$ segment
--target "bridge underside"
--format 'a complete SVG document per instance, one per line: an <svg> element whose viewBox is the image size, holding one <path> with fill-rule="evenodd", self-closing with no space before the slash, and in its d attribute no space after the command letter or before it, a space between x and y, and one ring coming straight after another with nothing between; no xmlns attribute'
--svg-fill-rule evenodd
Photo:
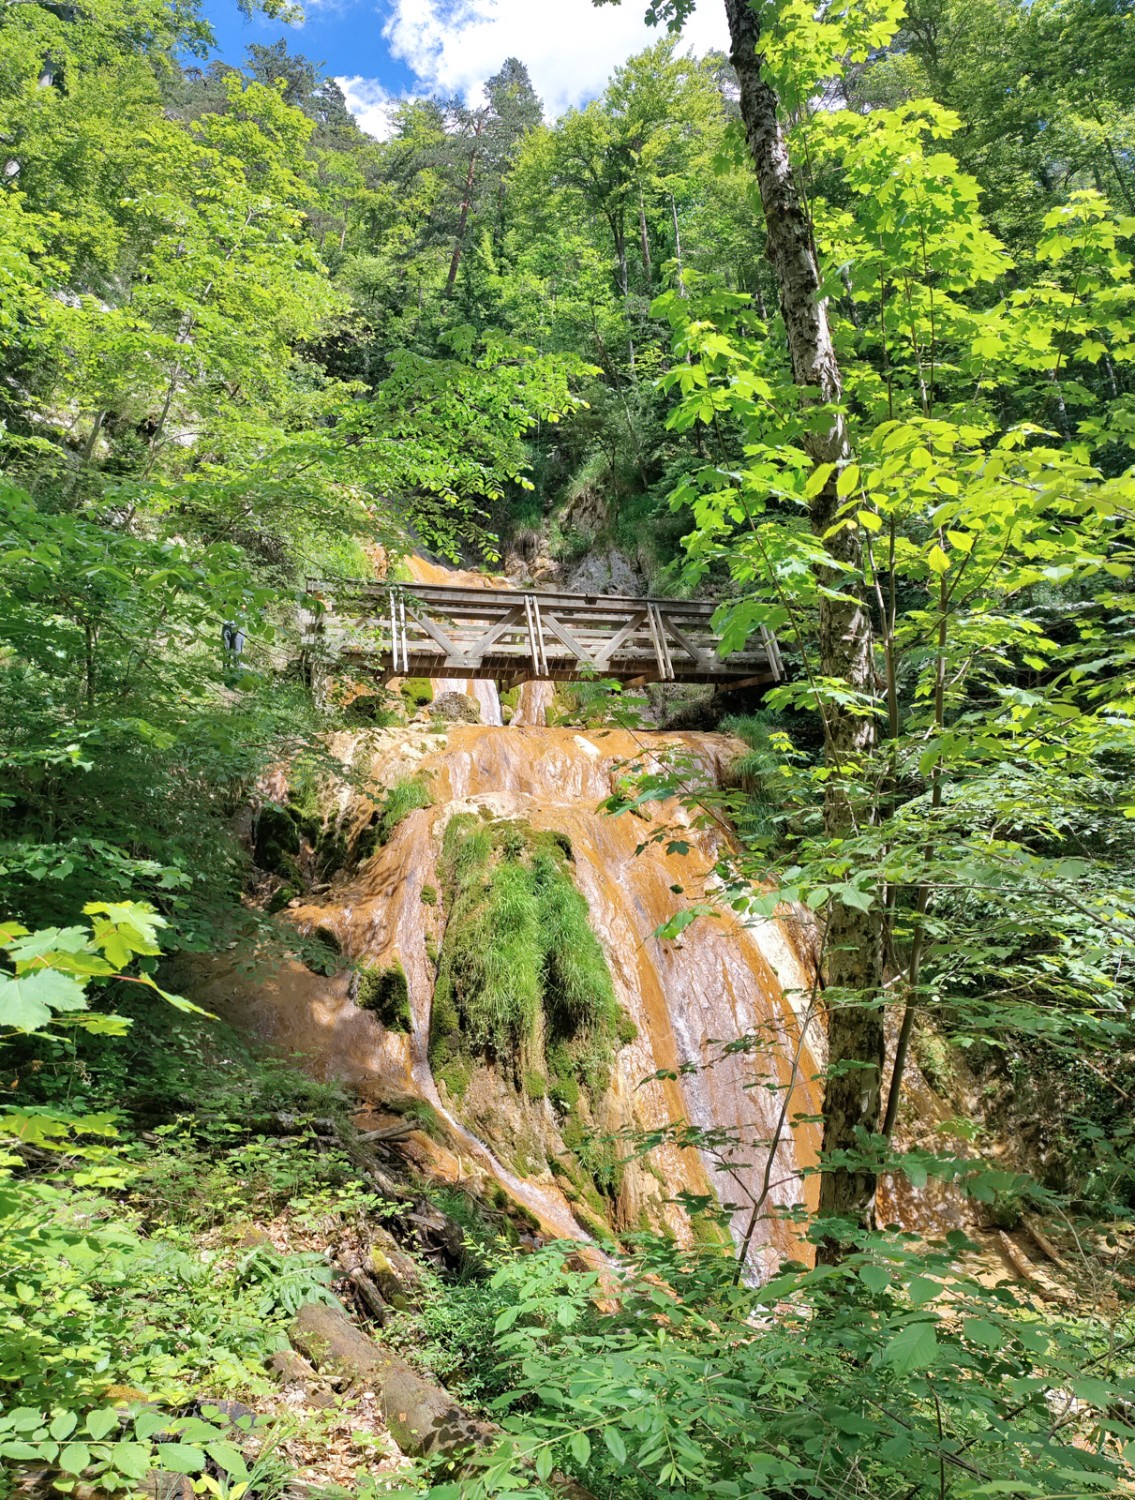
<svg viewBox="0 0 1135 1500"><path fill-rule="evenodd" d="M704 602L572 594L558 591L526 592L432 585L309 580L307 588L315 606L305 620L305 649L310 659L369 672L385 681L408 677L494 680L509 687L531 680L574 681L611 678L628 685L666 681L733 688L779 681L782 667L774 638L762 631L745 650L722 660L711 621L715 606Z"/></svg>

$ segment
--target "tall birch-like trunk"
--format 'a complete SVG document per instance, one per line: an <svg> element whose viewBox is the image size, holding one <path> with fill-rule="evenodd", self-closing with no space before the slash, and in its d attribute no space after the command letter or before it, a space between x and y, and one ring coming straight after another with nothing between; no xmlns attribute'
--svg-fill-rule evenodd
<svg viewBox="0 0 1135 1500"><path fill-rule="evenodd" d="M479 143L483 128L483 119L478 119L474 132L474 145L470 159L459 214L459 218L446 286L446 295L452 294L456 283L462 258L472 204L474 186L476 178L476 167L480 151Z"/></svg>
<svg viewBox="0 0 1135 1500"><path fill-rule="evenodd" d="M809 218L792 172L776 93L763 76L760 18L747 0L725 0L731 42L730 55L740 85L740 110L758 180L767 230L767 253L775 271L795 381L811 403L831 407L830 418L800 439L814 464L838 466L811 505L811 528L824 541L834 566L824 581L840 591L840 598L824 598L820 605L820 675L845 682L853 692L871 695L873 688L871 619L854 583L846 583L837 566L849 566L852 580L860 573L860 536L853 527L826 538L837 508L836 474L851 457L850 437L838 408L843 389L820 283ZM826 932L824 978L828 1002L829 1074L824 1091L824 1152L855 1150L857 1130L878 1131L884 1048L882 1012L878 1005L883 981L880 915L833 902ZM825 705L826 763L832 773L825 787L825 831L832 840L846 836L855 826L856 811L847 787L874 743L874 722L831 703ZM819 1213L867 1221L876 1187L872 1172L842 1167L823 1173ZM820 1249L821 1259L837 1259L840 1247L829 1240Z"/></svg>

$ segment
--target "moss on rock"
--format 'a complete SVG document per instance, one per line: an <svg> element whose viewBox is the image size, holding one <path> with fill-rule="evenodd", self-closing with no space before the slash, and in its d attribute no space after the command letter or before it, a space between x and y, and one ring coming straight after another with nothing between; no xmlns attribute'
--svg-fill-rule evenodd
<svg viewBox="0 0 1135 1500"><path fill-rule="evenodd" d="M287 809L275 803L265 803L261 808L255 822L253 851L255 863L262 869L286 876L293 871L295 858L301 851L300 833L294 820Z"/></svg>
<svg viewBox="0 0 1135 1500"><path fill-rule="evenodd" d="M554 831L534 831L526 823L469 812L453 817L446 829L439 868L448 914L431 1021L430 1056L434 1071L456 1098L467 1088L472 1064L491 1061L531 1104L550 1097L578 1171L578 1185L608 1205L618 1194L623 1172L617 1148L594 1133L589 1102L606 1091L616 1050L638 1034L633 1022L619 1007L603 950L591 928L587 903L572 881L570 840Z"/></svg>
<svg viewBox="0 0 1135 1500"><path fill-rule="evenodd" d="M356 994L356 1005L375 1015L387 1030L408 1034L412 1029L412 1018L407 979L402 964L398 961L387 967L367 966L360 970Z"/></svg>

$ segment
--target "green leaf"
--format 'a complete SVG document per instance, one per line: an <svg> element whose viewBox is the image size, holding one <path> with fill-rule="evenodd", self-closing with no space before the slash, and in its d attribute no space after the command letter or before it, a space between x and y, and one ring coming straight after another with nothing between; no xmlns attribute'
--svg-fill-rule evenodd
<svg viewBox="0 0 1135 1500"><path fill-rule="evenodd" d="M9 1457L16 1460L33 1461L41 1459L41 1450L38 1446L22 1441L15 1440L6 1442L0 1442L0 1456Z"/></svg>
<svg viewBox="0 0 1135 1500"><path fill-rule="evenodd" d="M942 575L949 571L951 564L948 556L939 544L935 543L931 548L927 557L927 561L930 568L935 574Z"/></svg>
<svg viewBox="0 0 1135 1500"><path fill-rule="evenodd" d="M572 1455L581 1466L586 1464L590 1458L591 1448L590 1440L586 1432L577 1431L572 1436L569 1442L569 1448Z"/></svg>
<svg viewBox="0 0 1135 1500"><path fill-rule="evenodd" d="M930 1322L919 1321L905 1324L888 1343L884 1352L884 1361L902 1375L928 1367L933 1363L937 1353L938 1343L934 1325Z"/></svg>
<svg viewBox="0 0 1135 1500"><path fill-rule="evenodd" d="M114 1470L127 1478L137 1480L144 1479L151 1466L151 1446L147 1443L121 1441L111 1445L109 1449L109 1460Z"/></svg>
<svg viewBox="0 0 1135 1500"><path fill-rule="evenodd" d="M160 1471L186 1475L191 1475L199 1472L205 1467L206 1455L202 1448L177 1442L160 1443L155 1450L154 1465Z"/></svg>
<svg viewBox="0 0 1135 1500"><path fill-rule="evenodd" d="M77 1475L81 1473L89 1466L91 1459L90 1450L86 1443L79 1442L72 1442L64 1447L59 1455L58 1462L59 1467L66 1473Z"/></svg>
<svg viewBox="0 0 1135 1500"><path fill-rule="evenodd" d="M60 1411L53 1418L49 1426L49 1432L53 1438L62 1441L70 1436L74 1431L78 1422L77 1414L71 1411Z"/></svg>
<svg viewBox="0 0 1135 1500"><path fill-rule="evenodd" d="M853 493L859 483L859 465L854 463L849 463L840 471L837 481L837 494L839 498L844 498Z"/></svg>
<svg viewBox="0 0 1135 1500"><path fill-rule="evenodd" d="M543 1447L538 1452L535 1461L535 1470L539 1479L546 1480L551 1474L554 1464L553 1454L549 1447Z"/></svg>
<svg viewBox="0 0 1135 1500"><path fill-rule="evenodd" d="M890 1272L884 1267L876 1265L864 1265L859 1270L858 1274L860 1279L870 1292L879 1294L886 1290L890 1284L891 1278Z"/></svg>
<svg viewBox="0 0 1135 1500"><path fill-rule="evenodd" d="M112 1408L103 1408L89 1414L86 1421L86 1429L89 1435L97 1441L103 1438L119 1424L119 1414Z"/></svg>
<svg viewBox="0 0 1135 1500"><path fill-rule="evenodd" d="M1116 1389L1104 1381L1089 1377L1081 1377L1071 1381L1071 1389L1076 1398L1099 1408L1106 1408L1116 1401L1117 1395Z"/></svg>
<svg viewBox="0 0 1135 1500"><path fill-rule="evenodd" d="M608 1426L603 1429L603 1436L606 1447L616 1462L620 1464L626 1463L627 1455L627 1450L621 1434L616 1427Z"/></svg>
<svg viewBox="0 0 1135 1500"><path fill-rule="evenodd" d="M223 1440L219 1440L205 1444L207 1455L231 1478L239 1482L248 1479L248 1472L245 1460L239 1448L233 1443Z"/></svg>
<svg viewBox="0 0 1135 1500"><path fill-rule="evenodd" d="M659 926L656 930L654 936L660 940L670 941L676 938L697 919L699 913L697 909L687 909L677 913L665 923Z"/></svg>
<svg viewBox="0 0 1135 1500"><path fill-rule="evenodd" d="M1004 1331L985 1319L972 1317L964 1320L963 1327L964 1334L967 1339L988 1349L998 1349L1005 1341Z"/></svg>
<svg viewBox="0 0 1135 1500"><path fill-rule="evenodd" d="M878 513L870 510L861 509L856 512L858 522L868 531L877 532L881 531L883 523Z"/></svg>
<svg viewBox="0 0 1135 1500"><path fill-rule="evenodd" d="M851 884L846 884L837 888L837 894L839 898L845 905L864 912L870 911L874 903L874 898L870 892L864 891Z"/></svg>
<svg viewBox="0 0 1135 1500"><path fill-rule="evenodd" d="M932 1300L941 1293L942 1288L940 1283L931 1278L924 1276L916 1276L910 1284L909 1291L910 1299L914 1306L919 1307Z"/></svg>
<svg viewBox="0 0 1135 1500"><path fill-rule="evenodd" d="M171 1418L167 1414L157 1411L147 1410L139 1413L135 1419L134 1425L137 1438L144 1441L169 1428Z"/></svg>
<svg viewBox="0 0 1135 1500"><path fill-rule="evenodd" d="M36 997L30 979L4 978L0 980L0 1026L17 1031L30 1033L40 1030L52 1021L52 1013L44 1001Z"/></svg>

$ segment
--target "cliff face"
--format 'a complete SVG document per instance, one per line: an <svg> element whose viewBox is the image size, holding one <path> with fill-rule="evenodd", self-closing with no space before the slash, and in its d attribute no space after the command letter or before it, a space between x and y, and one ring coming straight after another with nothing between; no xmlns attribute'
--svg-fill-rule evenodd
<svg viewBox="0 0 1135 1500"><path fill-rule="evenodd" d="M448 716L333 737L329 749L346 773L337 788L324 785L314 819L283 768L262 792L275 818L286 808L305 835L290 863L306 867L306 896L280 891L288 920L338 951L346 965L329 978L293 962L252 976L219 967L204 985L204 1001L271 1045L308 1056L312 1067L353 1084L381 1124L391 1109L424 1125L411 1144L425 1170L509 1196L549 1233L567 1237L615 1237L652 1227L686 1242L695 1234L732 1234L760 1277L801 1247L782 1211L812 1201L813 1178L801 1175L819 1151L818 1026L808 938L790 913L745 925L728 911L697 920L672 942L654 936L675 912L706 900L729 831L711 818L693 818L676 800L612 818L599 810L630 769L680 759L694 779L720 782L741 746L721 735L547 728L553 685L527 683L505 714L493 682L408 684L414 702L430 692ZM506 580L461 573L413 557L414 580L508 587ZM686 1212L687 1198L723 1205L722 1225Z"/></svg>
<svg viewBox="0 0 1135 1500"><path fill-rule="evenodd" d="M733 1233L743 1238L758 1198L780 1209L805 1200L808 1188L798 1172L814 1160L819 1138L811 1122L785 1128L769 1158L778 1119L816 1113L814 1037L801 1029L812 981L806 939L789 915L746 927L729 915L699 919L672 943L653 935L678 909L701 900L725 833L696 827L679 804L656 804L651 819L599 812L632 760L680 754L714 779L737 748L724 737L461 724L437 733L414 725L337 737L330 748L367 790L343 792L334 814L346 848L368 829L396 786L427 787L431 805L413 807L370 855L287 913L300 929L337 943L352 967L329 978L294 964L248 979L217 971L204 998L275 1046L306 1054L320 1071L350 1081L373 1105L420 1100L432 1131L432 1170L494 1180L554 1234L578 1237L661 1226L687 1240L691 1222L675 1198L687 1193L734 1203ZM599 1058L576 1086L550 1036L538 1037L531 1057L466 1045L456 1066L431 1067L431 1021L439 974L453 940L453 892L441 853L454 819L539 846L542 835L556 835L558 868L586 901L588 921L605 958L618 1011ZM793 1232L765 1210L752 1238L753 1270L765 1273L794 1243ZM680 828L688 854L670 853L649 835L660 826ZM679 1123L736 1141L702 1140L683 1146L668 1129ZM661 1132L653 1149L633 1159L635 1131ZM377 983L395 1002L363 1008ZM565 1050L579 1057L588 1021ZM281 802L288 796L283 776L270 792Z"/></svg>

